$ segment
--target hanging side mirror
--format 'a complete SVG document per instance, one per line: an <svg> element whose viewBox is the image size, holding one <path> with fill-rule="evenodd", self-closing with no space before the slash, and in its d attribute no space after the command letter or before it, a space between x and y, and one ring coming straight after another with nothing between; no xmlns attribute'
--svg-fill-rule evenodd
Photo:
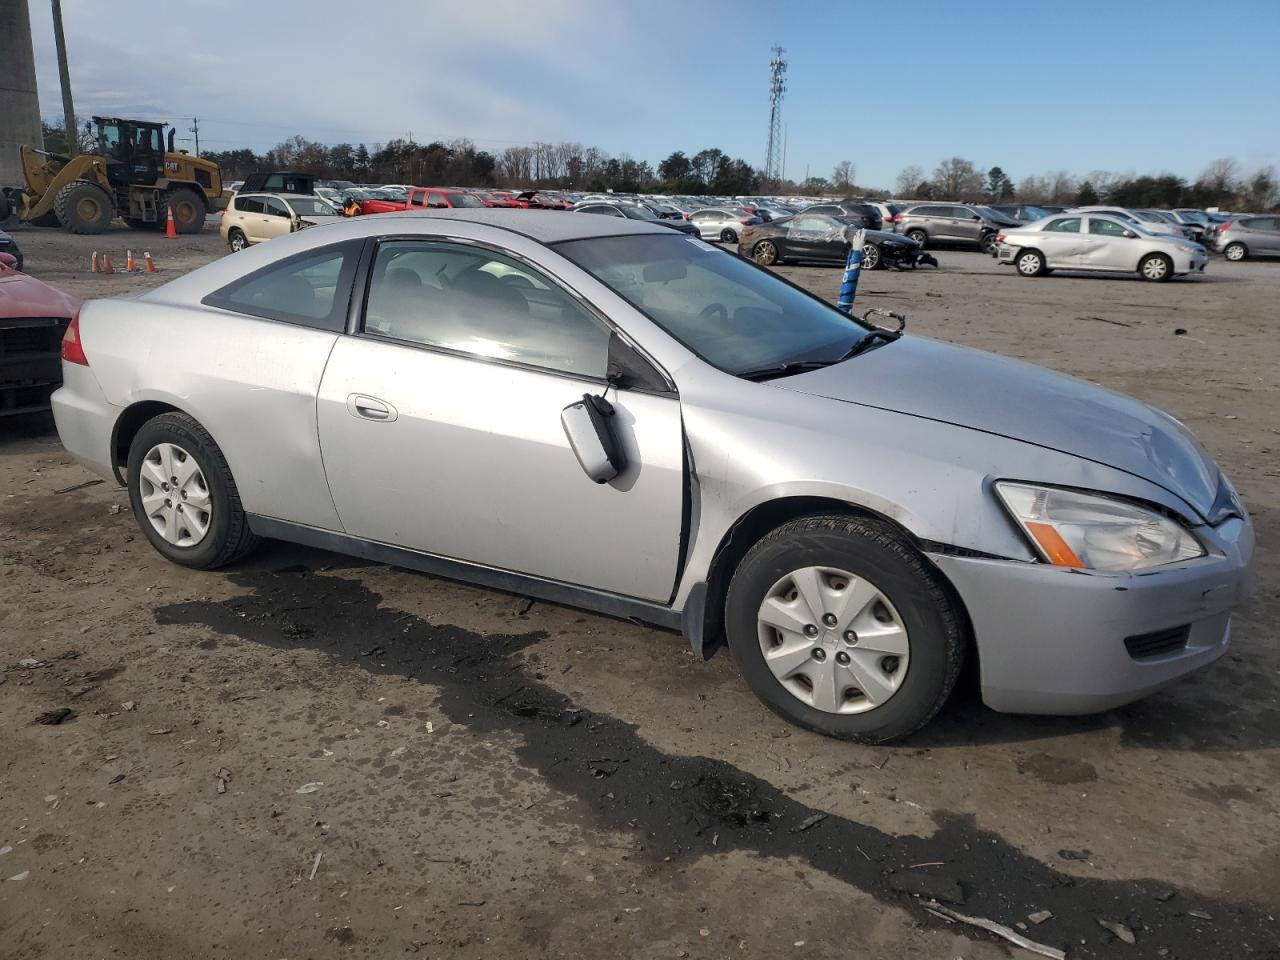
<svg viewBox="0 0 1280 960"><path fill-rule="evenodd" d="M585 393L583 399L564 408L561 414L562 426L575 456L586 475L597 484L603 484L617 477L626 467L625 458L613 429L614 407L602 397Z"/></svg>

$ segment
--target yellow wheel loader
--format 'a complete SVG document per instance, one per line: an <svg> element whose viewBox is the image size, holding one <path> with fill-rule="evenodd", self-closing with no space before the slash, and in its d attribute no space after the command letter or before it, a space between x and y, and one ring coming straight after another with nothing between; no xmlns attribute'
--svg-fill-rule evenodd
<svg viewBox="0 0 1280 960"><path fill-rule="evenodd" d="M174 131L170 129L166 148L163 123L94 116L99 152L65 157L24 146L20 148L26 188L22 195L20 219L42 226L60 226L79 234L104 233L114 216L120 216L128 226L141 229L164 227L167 208L172 210L178 233L197 233L203 228L206 214L226 207L219 165L174 149Z"/></svg>

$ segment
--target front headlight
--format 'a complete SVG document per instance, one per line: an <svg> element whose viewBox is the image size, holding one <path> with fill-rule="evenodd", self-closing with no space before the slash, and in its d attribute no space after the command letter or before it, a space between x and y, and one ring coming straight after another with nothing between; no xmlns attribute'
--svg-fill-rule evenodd
<svg viewBox="0 0 1280 960"><path fill-rule="evenodd" d="M1060 566L1113 572L1141 570L1206 555L1202 546L1193 535L1174 520L1138 504L1101 495L1051 487L1001 481L995 484L999 497L1047 562Z"/></svg>

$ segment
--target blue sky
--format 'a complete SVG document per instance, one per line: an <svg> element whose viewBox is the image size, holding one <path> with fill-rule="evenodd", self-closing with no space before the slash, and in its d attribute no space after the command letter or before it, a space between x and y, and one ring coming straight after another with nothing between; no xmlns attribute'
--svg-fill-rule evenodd
<svg viewBox="0 0 1280 960"><path fill-rule="evenodd" d="M856 162L858 183L891 187L901 167L917 163L927 171L952 154L1004 168L1014 179L1051 170L1197 173L1214 158L1233 155L1246 171L1280 162L1280 0L1248 0L1212 5L1185 0L982 3L936 0L831 3L794 0L489 0L471 4L430 0L372 0L360 6L336 0L188 0L156 18L152 2L62 0L78 113L113 112L171 120L199 114L204 148L267 148L295 133L314 140L376 143L411 132L418 142L467 136L491 152L519 142L572 140L656 162L674 150L716 147L761 166L767 133L769 47L779 42L790 60L785 108L788 176L827 175L842 158ZM30 0L43 114L61 113L47 0ZM154 44L140 43L143 21Z"/></svg>

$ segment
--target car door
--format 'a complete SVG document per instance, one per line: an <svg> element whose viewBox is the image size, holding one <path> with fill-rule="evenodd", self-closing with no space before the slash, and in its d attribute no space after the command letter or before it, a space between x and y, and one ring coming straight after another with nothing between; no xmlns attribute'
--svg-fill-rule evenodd
<svg viewBox="0 0 1280 960"><path fill-rule="evenodd" d="M1059 217L1046 224L1035 239L1019 240L1026 245L1037 245L1046 258L1046 265L1052 268L1069 268L1079 264L1089 245L1089 239L1082 233L1083 217Z"/></svg>
<svg viewBox="0 0 1280 960"><path fill-rule="evenodd" d="M284 202L274 197L263 197L264 210L260 227L262 239L267 240L291 232L292 228L292 216Z"/></svg>
<svg viewBox="0 0 1280 960"><path fill-rule="evenodd" d="M713 222L714 214L709 211L699 211L690 215L689 220L699 230L699 236L704 239L714 239L718 238L718 230Z"/></svg>
<svg viewBox="0 0 1280 960"><path fill-rule="evenodd" d="M1280 219L1273 217L1255 217L1243 222L1248 234L1245 240L1250 252L1272 254L1280 253Z"/></svg>
<svg viewBox="0 0 1280 960"><path fill-rule="evenodd" d="M962 206L953 206L949 208L951 213L949 228L952 232L952 237L957 240L976 243L980 240L982 229L982 221L977 212L970 208Z"/></svg>
<svg viewBox="0 0 1280 960"><path fill-rule="evenodd" d="M623 347L597 313L547 275L519 258L486 247L434 239L384 240L375 251L360 330L336 344L325 371L318 404L319 436L329 485L343 526L349 535L480 565L663 603L673 591L678 563L685 487L683 434L678 399L669 391L609 387L605 379L611 352ZM592 482L579 465L559 420L564 407L607 390L616 415L611 418L630 467L605 485Z"/></svg>
<svg viewBox="0 0 1280 960"><path fill-rule="evenodd" d="M788 225L784 242L784 255L801 259L820 260L832 259L831 249L833 242L838 242L844 247L843 232L843 225L829 216L802 214L792 219Z"/></svg>
<svg viewBox="0 0 1280 960"><path fill-rule="evenodd" d="M1078 262L1083 266L1093 269L1121 271L1131 271L1136 269L1142 254L1141 241L1135 233L1118 221L1092 215L1088 219L1086 236L1088 243Z"/></svg>

